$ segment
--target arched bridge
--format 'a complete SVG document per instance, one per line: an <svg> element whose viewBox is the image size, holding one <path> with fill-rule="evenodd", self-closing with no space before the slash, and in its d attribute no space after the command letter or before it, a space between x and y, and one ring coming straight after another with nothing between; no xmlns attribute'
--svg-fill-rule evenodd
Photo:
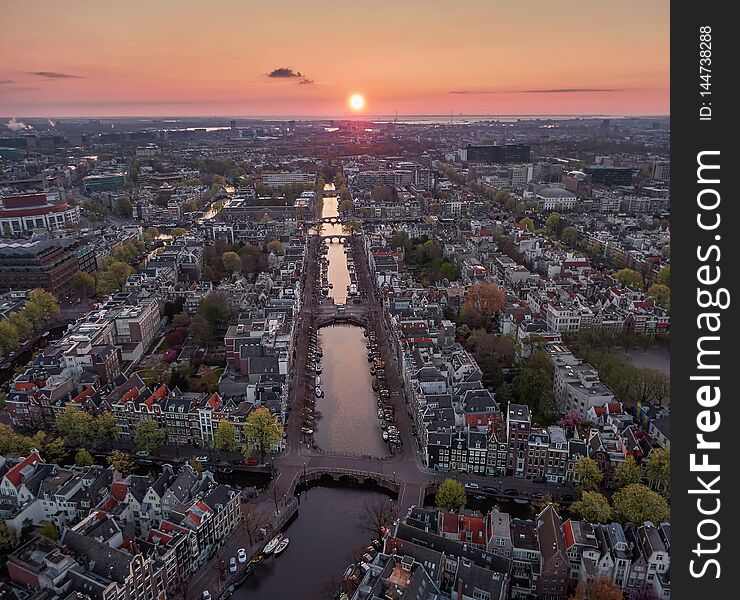
<svg viewBox="0 0 740 600"><path fill-rule="evenodd" d="M369 485L378 487L398 497L404 485L403 481L393 476L370 471L334 468L323 468L311 467L297 474L291 485L289 496L294 496L299 485L307 486L318 485L322 483L333 483L349 487Z"/></svg>
<svg viewBox="0 0 740 600"><path fill-rule="evenodd" d="M368 325L368 321L364 315L346 314L336 314L332 315L319 316L316 320L316 327L317 329L328 326L338 324L350 324L365 327Z"/></svg>
<svg viewBox="0 0 740 600"><path fill-rule="evenodd" d="M328 240L332 243L336 243L345 244L347 240L351 240L353 236L351 235L347 235L327 234L321 236L323 240Z"/></svg>

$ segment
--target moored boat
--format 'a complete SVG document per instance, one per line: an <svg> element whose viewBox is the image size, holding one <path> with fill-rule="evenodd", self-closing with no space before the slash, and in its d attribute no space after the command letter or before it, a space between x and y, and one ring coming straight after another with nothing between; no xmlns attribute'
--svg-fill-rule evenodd
<svg viewBox="0 0 740 600"><path fill-rule="evenodd" d="M263 551L265 554L269 554L275 551L277 547L281 544L284 538L283 534L281 532L271 540L265 547Z"/></svg>
<svg viewBox="0 0 740 600"><path fill-rule="evenodd" d="M275 549L274 552L275 556L279 555L286 550L289 544L289 538L285 537L279 544Z"/></svg>

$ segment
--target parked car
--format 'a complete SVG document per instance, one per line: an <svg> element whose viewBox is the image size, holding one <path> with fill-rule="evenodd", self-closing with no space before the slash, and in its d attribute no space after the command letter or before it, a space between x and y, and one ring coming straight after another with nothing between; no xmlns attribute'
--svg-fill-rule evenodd
<svg viewBox="0 0 740 600"><path fill-rule="evenodd" d="M245 548L240 548L237 555L238 557L239 563L245 563L247 560L247 556Z"/></svg>
<svg viewBox="0 0 740 600"><path fill-rule="evenodd" d="M259 460L256 458L250 458L244 461L245 463L246 464L250 466L254 466L259 464Z"/></svg>
<svg viewBox="0 0 740 600"><path fill-rule="evenodd" d="M202 593L202 599L205 600L211 600L211 598L212 598L209 590L204 590Z"/></svg>
<svg viewBox="0 0 740 600"><path fill-rule="evenodd" d="M231 557L229 560L229 572L234 574L237 570L237 563L235 558Z"/></svg>
<svg viewBox="0 0 740 600"><path fill-rule="evenodd" d="M142 458L150 457L149 456L149 452L143 450L141 451L136 452L136 456Z"/></svg>
<svg viewBox="0 0 740 600"><path fill-rule="evenodd" d="M194 460L199 463L205 463L209 461L209 457L204 455L199 455L201 456L196 456Z"/></svg>
<svg viewBox="0 0 740 600"><path fill-rule="evenodd" d="M480 488L479 484L475 483L465 483L464 486L467 489L476 489L476 490Z"/></svg>
<svg viewBox="0 0 740 600"><path fill-rule="evenodd" d="M513 488L509 488L503 491L505 495L513 496L517 496L518 494L518 490Z"/></svg>

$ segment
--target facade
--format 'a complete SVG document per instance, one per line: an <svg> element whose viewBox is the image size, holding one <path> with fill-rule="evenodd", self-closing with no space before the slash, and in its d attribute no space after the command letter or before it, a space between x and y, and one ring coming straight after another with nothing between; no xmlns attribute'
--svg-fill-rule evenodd
<svg viewBox="0 0 740 600"><path fill-rule="evenodd" d="M73 275L79 270L79 263L76 255L68 249L74 240L62 240L42 239L40 240L22 240L16 241L0 240L0 292L9 290L43 288L55 294L58 294L69 288Z"/></svg>
<svg viewBox="0 0 740 600"><path fill-rule="evenodd" d="M79 207L70 205L63 201L58 193L40 193L9 196L0 196L0 235L15 235L30 231L39 230L56 231L80 223L80 212Z"/></svg>

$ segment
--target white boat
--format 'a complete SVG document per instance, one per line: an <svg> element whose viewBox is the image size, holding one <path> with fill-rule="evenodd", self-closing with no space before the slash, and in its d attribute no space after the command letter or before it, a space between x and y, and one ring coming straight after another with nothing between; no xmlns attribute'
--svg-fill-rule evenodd
<svg viewBox="0 0 740 600"><path fill-rule="evenodd" d="M382 436L384 441L388 441L389 437L389 435L387 431L383 431Z"/></svg>
<svg viewBox="0 0 740 600"><path fill-rule="evenodd" d="M275 549L274 552L275 556L277 556L286 550L289 544L289 538L285 537L279 544Z"/></svg>
<svg viewBox="0 0 740 600"><path fill-rule="evenodd" d="M270 554L277 549L284 539L283 533L280 533L271 540L265 547L263 551L264 554Z"/></svg>

